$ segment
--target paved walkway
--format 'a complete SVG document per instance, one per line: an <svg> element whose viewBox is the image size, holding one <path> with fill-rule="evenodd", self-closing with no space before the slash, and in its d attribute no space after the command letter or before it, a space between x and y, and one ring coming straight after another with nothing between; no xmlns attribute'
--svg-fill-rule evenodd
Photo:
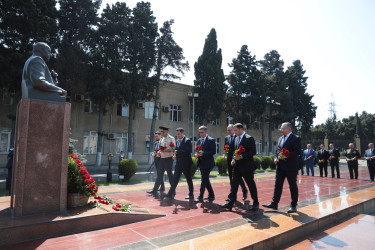
<svg viewBox="0 0 375 250"><path fill-rule="evenodd" d="M248 201L244 203L236 203L233 212L226 211L217 205L224 203L229 191L228 177L212 179L212 182L216 197L216 201L197 204L184 199L188 192L186 182L182 182L177 189L175 200L166 202L162 201L163 195L156 197L146 194L145 190L152 188L152 183L126 186L122 185L101 187L100 192L113 198L124 199L149 209L157 211L167 216L159 218L116 227L48 239L37 240L7 247L10 249L105 249L109 248L130 249L152 249L166 247L172 249L233 249L240 248L252 243L272 237L292 228L328 215L339 209L345 209L375 197L375 184L368 181L368 174L367 167L362 166L359 171L360 180L350 180L348 172L343 168L341 172L342 179L301 176L298 179L299 189L299 213L295 215L289 215L284 212L289 208L290 196L288 184L284 183L284 188L278 211L261 210L257 213L248 212L246 208ZM268 204L272 198L274 183L274 172L255 176L260 204ZM195 181L195 196L198 192L200 181Z"/></svg>

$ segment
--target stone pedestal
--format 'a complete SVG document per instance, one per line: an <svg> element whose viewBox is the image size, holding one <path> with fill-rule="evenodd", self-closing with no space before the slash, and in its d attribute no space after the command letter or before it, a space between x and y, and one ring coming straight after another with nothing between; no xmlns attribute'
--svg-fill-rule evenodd
<svg viewBox="0 0 375 250"><path fill-rule="evenodd" d="M22 99L18 104L16 124L14 160L13 165L13 175L11 203L12 212L14 216L22 216L50 212L56 212L65 210L67 206L67 178L69 139L70 115L70 103L45 101L30 99Z"/></svg>

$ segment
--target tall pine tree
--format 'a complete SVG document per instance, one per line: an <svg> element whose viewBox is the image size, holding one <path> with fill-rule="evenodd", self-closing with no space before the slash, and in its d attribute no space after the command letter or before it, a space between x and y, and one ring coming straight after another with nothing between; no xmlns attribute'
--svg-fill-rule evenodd
<svg viewBox="0 0 375 250"><path fill-rule="evenodd" d="M195 112L199 122L202 124L207 125L208 122L219 118L222 111L225 95L227 88L223 71L221 67L222 65L222 56L221 49L218 49L217 38L215 29L213 28L210 32L205 41L202 55L198 57L198 61L194 65L195 75L194 88L194 92L199 94L196 103Z"/></svg>

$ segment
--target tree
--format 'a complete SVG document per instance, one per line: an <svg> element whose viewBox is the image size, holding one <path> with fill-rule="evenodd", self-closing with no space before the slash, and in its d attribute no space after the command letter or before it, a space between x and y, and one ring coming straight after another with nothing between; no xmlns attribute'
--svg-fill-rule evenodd
<svg viewBox="0 0 375 250"><path fill-rule="evenodd" d="M309 95L307 92L307 81L308 77L305 77L305 71L302 64L301 64L300 60L295 60L292 66L289 66L285 73L285 83L287 87L288 94L288 98L291 100L290 105L288 108L288 112L291 117L291 122L294 128L297 128L301 133L305 133L309 130L313 123L313 120L316 116L316 110L317 108L312 101L313 95Z"/></svg>
<svg viewBox="0 0 375 250"><path fill-rule="evenodd" d="M288 112L283 111L288 105L289 100L286 96L286 87L284 81L284 73L283 69L284 65L284 61L280 59L280 55L276 50L272 50L264 56L264 60L261 60L260 63L262 67L261 71L262 73L261 78L263 89L263 94L265 99L267 103L267 110L268 114L267 117L269 125L268 128L268 140L269 152L273 151L272 135L273 127L283 121L287 120Z"/></svg>
<svg viewBox="0 0 375 250"><path fill-rule="evenodd" d="M196 114L199 122L205 125L210 121L218 118L223 109L223 106L225 95L227 88L223 71L221 67L222 65L222 56L221 49L218 49L216 33L215 29L212 28L205 41L202 55L198 57L198 61L194 65L195 74L194 87L194 92L199 94L196 103Z"/></svg>
<svg viewBox="0 0 375 250"><path fill-rule="evenodd" d="M125 3L117 3L111 6L107 5L102 14L96 31L94 37L91 41L90 46L90 54L89 73L87 85L87 92L91 100L97 105L99 118L98 121L98 138L96 160L96 165L100 167L101 163L103 128L103 117L106 112L106 107L109 103L113 108L114 101L120 97L116 95L117 86L116 83L121 81L121 77L127 50L126 43L128 39L128 26L131 10L127 7Z"/></svg>
<svg viewBox="0 0 375 250"><path fill-rule="evenodd" d="M226 77L229 85L225 101L225 112L229 115L233 117L236 122L241 122L245 124L249 124L253 121L252 117L260 117L263 113L265 109L265 101L261 94L260 78L260 72L257 68L258 63L257 62L255 56L251 56L247 45L243 45L237 54L237 58L234 58L229 65L232 69L231 73Z"/></svg>
<svg viewBox="0 0 375 250"><path fill-rule="evenodd" d="M179 73L183 75L185 71L189 70L189 66L188 62L184 63L185 58L183 54L183 49L177 44L173 38L173 33L171 27L175 21L172 19L163 23L163 27L160 28L160 33L156 41L156 84L155 91L154 106L153 117L150 130L150 145L153 145L156 119L159 112L159 100L160 96L159 92L160 84L160 80L181 79L181 77L175 74L165 71L168 69L174 69Z"/></svg>
<svg viewBox="0 0 375 250"><path fill-rule="evenodd" d="M152 96L156 82L155 77L149 78L150 73L155 64L155 42L157 35L157 24L149 3L139 2L133 9L129 22L129 38L127 46L127 54L125 64L126 78L121 87L121 93L124 97L124 99L129 105L128 145L128 158L132 158L133 138L132 139L133 120L135 117L135 109L136 105L139 100L149 100Z"/></svg>
<svg viewBox="0 0 375 250"><path fill-rule="evenodd" d="M89 70L89 66L90 56L88 52L90 49L90 45L93 41L94 29L98 22L98 11L101 5L101 0L59 0L59 5L60 5L58 22L59 26L59 45L58 49L59 53L57 57L57 64L59 76L59 81L62 87L68 90L71 95L78 91L78 83L87 84L87 77L90 75Z"/></svg>

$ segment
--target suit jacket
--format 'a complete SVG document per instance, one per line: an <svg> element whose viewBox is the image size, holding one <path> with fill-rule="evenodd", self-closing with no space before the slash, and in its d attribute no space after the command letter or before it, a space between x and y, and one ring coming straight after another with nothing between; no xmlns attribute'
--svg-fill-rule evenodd
<svg viewBox="0 0 375 250"><path fill-rule="evenodd" d="M325 150L324 149L324 153L322 153L322 150L319 150L318 152L318 156L317 156L319 160L325 159L325 162L323 163L318 164L320 165L328 165L329 155L330 157L329 151Z"/></svg>
<svg viewBox="0 0 375 250"><path fill-rule="evenodd" d="M329 154L331 157L332 153L335 158L331 159L330 162L331 166L337 164L338 164L339 160L340 154L339 150L335 148L329 150Z"/></svg>
<svg viewBox="0 0 375 250"><path fill-rule="evenodd" d="M313 156L311 159L305 161L306 166L313 166L314 164L314 159L316 156L316 152L312 149L308 150L307 148L305 151L304 149L303 155L303 159L307 159L308 157Z"/></svg>
<svg viewBox="0 0 375 250"><path fill-rule="evenodd" d="M202 138L199 138L197 144L198 145L202 146L203 155L199 157L198 158L198 165L201 169L203 167L210 168L211 168L215 165L213 156L216 152L216 147L215 140L211 137L207 136L207 137L204 143Z"/></svg>
<svg viewBox="0 0 375 250"><path fill-rule="evenodd" d="M278 140L277 148L274 156L277 158L279 154L282 150L282 148L284 148L290 152L289 157L283 160L279 160L278 165L277 163L277 168L284 171L298 171L299 169L298 158L300 154L301 146L301 139L298 135L291 134L290 135L286 141L284 142L283 147L279 146L283 138L283 136L281 136Z"/></svg>
<svg viewBox="0 0 375 250"><path fill-rule="evenodd" d="M240 155L244 158L237 160L236 161L235 167L244 168L250 168L251 170L255 170L255 166L254 162L253 157L256 153L256 147L254 138L247 134L244 134L239 144L239 147L242 146L245 148L245 152ZM240 138L241 137L236 137L235 140L235 145Z"/></svg>
<svg viewBox="0 0 375 250"><path fill-rule="evenodd" d="M370 149L367 149L365 152L364 156L367 161L367 166L375 166L375 159L369 159L373 156L375 156L375 150L374 148L372 153Z"/></svg>
<svg viewBox="0 0 375 250"><path fill-rule="evenodd" d="M225 138L225 145L229 145L230 147L229 151L228 152L227 161L229 165L233 158L233 157L235 141L236 136L234 134L233 136L234 138L230 144L229 141L229 137L231 136L227 135Z"/></svg>
<svg viewBox="0 0 375 250"><path fill-rule="evenodd" d="M182 164L189 167L191 166L193 162L192 161L191 154L192 150L192 146L191 142L189 138L184 137L181 142L179 146L176 145L176 146L175 150L177 151L176 156L176 160L178 164ZM176 139L176 144L177 144L177 140Z"/></svg>

